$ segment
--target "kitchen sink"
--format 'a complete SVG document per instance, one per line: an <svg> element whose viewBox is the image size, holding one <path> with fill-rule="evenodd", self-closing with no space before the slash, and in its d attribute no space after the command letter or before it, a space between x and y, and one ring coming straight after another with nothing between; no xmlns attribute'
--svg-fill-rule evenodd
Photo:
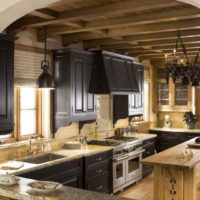
<svg viewBox="0 0 200 200"><path fill-rule="evenodd" d="M35 156L22 159L19 161L35 164L41 164L47 162L56 160L61 159L67 157L65 156L59 155L52 153L46 153L48 154L39 155Z"/></svg>

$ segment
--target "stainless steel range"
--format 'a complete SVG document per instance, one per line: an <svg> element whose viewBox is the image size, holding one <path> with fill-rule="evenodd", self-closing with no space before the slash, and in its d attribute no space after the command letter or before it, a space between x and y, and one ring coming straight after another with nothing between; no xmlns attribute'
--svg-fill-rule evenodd
<svg viewBox="0 0 200 200"><path fill-rule="evenodd" d="M143 153L142 145L142 141L136 138L131 137L119 136L112 136L114 137L109 137L104 140L106 141L94 141L89 143L91 144L113 146L113 191L114 193L121 190L129 185L138 181L142 178L142 165L140 162L142 158L142 151Z"/></svg>

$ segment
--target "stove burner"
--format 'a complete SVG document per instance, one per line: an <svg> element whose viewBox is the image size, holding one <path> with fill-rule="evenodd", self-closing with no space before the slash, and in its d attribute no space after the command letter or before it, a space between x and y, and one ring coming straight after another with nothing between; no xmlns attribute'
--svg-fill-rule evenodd
<svg viewBox="0 0 200 200"><path fill-rule="evenodd" d="M131 141L139 139L135 137L118 136L114 135L116 136L109 137L104 139L109 140L123 141Z"/></svg>
<svg viewBox="0 0 200 200"><path fill-rule="evenodd" d="M88 141L88 144L94 145L109 146L115 146L119 145L119 142L117 141L111 141L105 140L107 141L95 140L91 140L93 141Z"/></svg>

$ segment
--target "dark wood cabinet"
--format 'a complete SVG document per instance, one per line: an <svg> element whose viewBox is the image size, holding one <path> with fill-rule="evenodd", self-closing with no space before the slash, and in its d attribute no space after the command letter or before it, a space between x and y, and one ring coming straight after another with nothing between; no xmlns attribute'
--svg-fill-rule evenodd
<svg viewBox="0 0 200 200"><path fill-rule="evenodd" d="M144 66L138 63L133 63L134 66L136 70L137 79L139 88L139 93L134 94L130 94L129 97L129 116L138 115L143 115L144 109Z"/></svg>
<svg viewBox="0 0 200 200"><path fill-rule="evenodd" d="M142 157L143 159L155 154L155 138L151 138L153 139L150 139L143 141L143 149L145 150L142 155ZM153 166L151 165L144 165L143 163L142 169L143 173L143 177L144 177L148 175L152 172L153 168Z"/></svg>
<svg viewBox="0 0 200 200"><path fill-rule="evenodd" d="M9 37L5 35L0 35L0 96L1 94L0 101L0 134L6 134L12 132L13 128L14 128L13 111L13 104L14 104L13 100L13 96L14 90L13 91L14 85L14 71L13 73L14 67L14 40Z"/></svg>
<svg viewBox="0 0 200 200"><path fill-rule="evenodd" d="M90 156L85 157L84 160L84 188L88 190L105 193L112 193L112 151L108 151L106 152L105 152L97 154Z"/></svg>
<svg viewBox="0 0 200 200"><path fill-rule="evenodd" d="M61 183L66 186L69 186L79 188L83 188L83 183L82 172L83 166L82 168L83 163L83 159L81 158L82 159L77 159L48 167L42 168L44 169L34 170L34 171L23 174L20 175L20 176L37 180L42 180L53 181Z"/></svg>
<svg viewBox="0 0 200 200"><path fill-rule="evenodd" d="M176 133L178 132L162 131L150 130L149 132L157 135L155 143L155 147L157 152L160 152L177 145L191 139L196 137L200 137L200 133L196 133L194 134L187 132L189 133L180 133L182 132Z"/></svg>
<svg viewBox="0 0 200 200"><path fill-rule="evenodd" d="M96 119L96 96L88 91L92 69L94 66L94 54L87 52L78 50L70 49L63 49L54 51L54 70L56 85L54 106L55 118L55 129L60 128L58 127L64 126L68 123L72 121L79 121L92 120Z"/></svg>
<svg viewBox="0 0 200 200"><path fill-rule="evenodd" d="M113 121L114 125L117 121L117 120L121 119L128 118L128 95L113 95Z"/></svg>

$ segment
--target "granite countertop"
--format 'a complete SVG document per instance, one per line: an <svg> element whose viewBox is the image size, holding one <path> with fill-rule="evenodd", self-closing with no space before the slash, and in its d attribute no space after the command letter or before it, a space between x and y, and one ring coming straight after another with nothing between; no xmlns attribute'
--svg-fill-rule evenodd
<svg viewBox="0 0 200 200"><path fill-rule="evenodd" d="M64 186L54 192L46 194L33 191L27 184L35 180L18 177L17 176L18 182L17 180L18 183L14 185L10 186L6 186L0 185L0 196L2 196L14 199L23 200L103 200L129 200L126 198L105 194L75 188Z"/></svg>
<svg viewBox="0 0 200 200"><path fill-rule="evenodd" d="M192 148L190 147L191 150L193 155L188 157L184 157L183 154L184 151L189 148L188 145L189 143L190 145L195 143L195 139L192 139L185 142L166 150L151 156L146 158L143 161L142 159L142 163L147 164L159 165L174 166L182 168L193 168L196 164L200 163L200 152L199 148Z"/></svg>
<svg viewBox="0 0 200 200"><path fill-rule="evenodd" d="M87 145L85 149L69 150L71 149L61 149L56 151L52 151L51 153L58 154L66 157L59 159L43 163L39 164L35 164L24 162L23 162L23 158L18 161L14 161L17 163L22 163L24 164L24 166L17 170L4 170L0 169L0 174L4 174L8 173L16 175L18 175L32 171L39 169L45 168L46 167L51 166L68 161L80 158L86 156L88 156L103 152L110 150L112 150L113 147L105 146ZM36 156L38 156L37 154Z"/></svg>
<svg viewBox="0 0 200 200"><path fill-rule="evenodd" d="M124 136L127 137L133 138L131 137L137 138L143 141L146 140L157 137L157 136L156 134L142 133L136 133L138 134L133 133L132 134L128 134ZM95 137L95 136L89 138L89 140L105 140L106 137L110 137L115 135L113 134L112 134L108 136L103 135L99 135Z"/></svg>
<svg viewBox="0 0 200 200"><path fill-rule="evenodd" d="M180 133L195 133L193 134L197 133L195 134L200 134L200 129L191 129L177 128L164 128L154 127L156 128L151 128L150 131L157 131L170 132L175 133L173 132Z"/></svg>

